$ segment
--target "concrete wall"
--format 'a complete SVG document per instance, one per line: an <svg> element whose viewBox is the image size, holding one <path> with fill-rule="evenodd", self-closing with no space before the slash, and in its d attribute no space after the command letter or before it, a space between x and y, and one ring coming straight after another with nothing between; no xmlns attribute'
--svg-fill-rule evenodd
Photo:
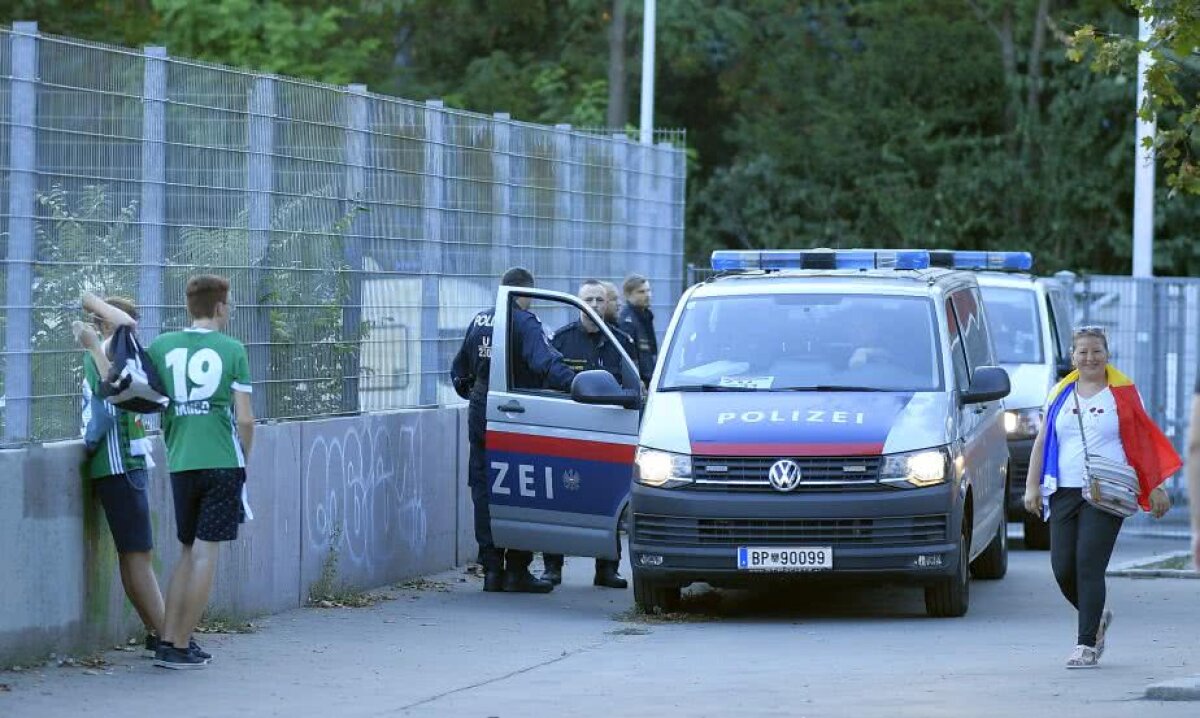
<svg viewBox="0 0 1200 718"><path fill-rule="evenodd" d="M313 583L324 576L350 588L369 588L449 567L475 558L469 491L466 486L465 408L448 408L259 426L248 470L248 492L255 519L243 525L238 540L224 546L210 608L225 615L240 617L287 610L304 604ZM121 588L115 550L97 498L77 470L85 457L81 442L64 442L0 452L0 637L0 666L56 653L76 654L113 644L140 632L140 625ZM163 446L157 441L150 496L155 542L155 561L163 591L179 553Z"/></svg>

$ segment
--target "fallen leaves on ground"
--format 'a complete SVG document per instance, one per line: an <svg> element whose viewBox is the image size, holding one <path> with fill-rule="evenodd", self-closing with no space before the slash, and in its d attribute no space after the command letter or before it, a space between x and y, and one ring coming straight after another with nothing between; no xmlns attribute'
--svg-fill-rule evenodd
<svg viewBox="0 0 1200 718"><path fill-rule="evenodd" d="M450 592L450 587L447 583L440 581L436 581L418 577L395 585L395 588L399 590L427 591Z"/></svg>
<svg viewBox="0 0 1200 718"><path fill-rule="evenodd" d="M258 628L254 623L247 621L241 621L224 618L204 618L194 631L203 634L248 634L257 632Z"/></svg>

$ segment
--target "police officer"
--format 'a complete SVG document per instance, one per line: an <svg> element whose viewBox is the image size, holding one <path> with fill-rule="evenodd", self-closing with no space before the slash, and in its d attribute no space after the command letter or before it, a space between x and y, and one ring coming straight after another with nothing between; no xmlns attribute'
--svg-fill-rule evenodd
<svg viewBox="0 0 1200 718"><path fill-rule="evenodd" d="M649 279L638 274L630 274L622 284L625 297L625 305L621 310L619 315L621 327L632 336L638 347L638 362L639 372L644 383L649 384L657 359L658 345L653 323L654 318L650 306L652 295Z"/></svg>
<svg viewBox="0 0 1200 718"><path fill-rule="evenodd" d="M485 443L486 429L486 410L495 308L479 312L468 327L464 341L452 364L451 377L456 392L469 401L468 426L469 447L468 482L471 489L474 511L475 536L479 547L479 561L484 569L484 591L546 593L552 591L554 584L533 576L528 569L532 559L532 552L496 547L492 541ZM516 297L510 310L514 387L548 387L569 392L574 373L558 352L551 347L539 319L528 310L532 298ZM501 280L503 286L534 287L533 275L525 268L515 267L505 272Z"/></svg>
<svg viewBox="0 0 1200 718"><path fill-rule="evenodd" d="M580 311L580 319L570 323L555 332L551 343L563 356L568 365L576 371L603 369L610 372L620 383L622 358L620 351L610 342L586 313ZM627 588L627 581L618 574L619 560L595 559L594 585L622 589ZM602 317L606 314L607 293L602 283L594 279L589 279L582 282L578 295L580 299ZM556 585L560 583L564 559L563 555L546 553L543 557L545 569L541 578ZM625 334L625 341L632 343L631 339Z"/></svg>
<svg viewBox="0 0 1200 718"><path fill-rule="evenodd" d="M640 367L639 360L640 355L637 344L629 334L619 326L619 297L617 287L612 283L605 280L599 283L604 287L606 294L606 303L602 317L610 330L620 343L635 365Z"/></svg>

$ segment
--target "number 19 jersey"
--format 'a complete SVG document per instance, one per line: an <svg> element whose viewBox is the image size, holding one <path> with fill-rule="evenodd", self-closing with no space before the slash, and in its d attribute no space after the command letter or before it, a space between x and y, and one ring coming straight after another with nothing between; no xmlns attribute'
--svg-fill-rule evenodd
<svg viewBox="0 0 1200 718"><path fill-rule="evenodd" d="M165 383L170 402L162 420L169 469L172 473L195 470L245 467L245 459L234 421L233 392L251 393L252 389L247 353L241 342L223 333L206 329L191 328L159 335L146 350Z"/></svg>

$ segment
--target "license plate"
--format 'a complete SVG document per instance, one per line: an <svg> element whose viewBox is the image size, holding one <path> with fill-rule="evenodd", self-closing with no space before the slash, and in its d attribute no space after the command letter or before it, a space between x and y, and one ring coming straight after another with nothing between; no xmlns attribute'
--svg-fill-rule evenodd
<svg viewBox="0 0 1200 718"><path fill-rule="evenodd" d="M833 568L832 547L738 547L738 570L761 571L794 572L829 570Z"/></svg>

